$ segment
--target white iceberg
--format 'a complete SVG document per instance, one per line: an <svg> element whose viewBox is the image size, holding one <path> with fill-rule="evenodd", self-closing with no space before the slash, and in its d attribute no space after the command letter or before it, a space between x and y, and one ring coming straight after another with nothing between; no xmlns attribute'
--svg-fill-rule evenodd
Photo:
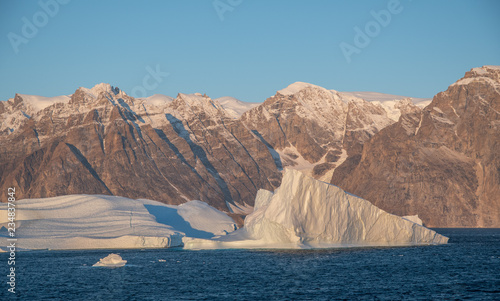
<svg viewBox="0 0 500 301"><path fill-rule="evenodd" d="M366 200L348 193L336 186L313 179L296 170L286 169L281 186L274 192L259 190L255 202L254 212L246 217L244 228L226 236L209 240L193 239L185 242L186 249L244 248L318 248L372 246L396 246L442 244L447 243L448 238L418 224L398 216L390 214L378 208Z"/></svg>
<svg viewBox="0 0 500 301"><path fill-rule="evenodd" d="M420 225L423 225L423 221L420 219L418 215L411 215L409 216L403 216L403 218L410 221Z"/></svg>
<svg viewBox="0 0 500 301"><path fill-rule="evenodd" d="M123 260L121 256L117 254L112 253L107 256L107 257L100 259L101 260L93 265L93 266L98 267L123 267L128 262L125 260Z"/></svg>
<svg viewBox="0 0 500 301"><path fill-rule="evenodd" d="M180 247L184 237L207 238L234 231L237 227L231 217L201 201L191 201L178 206L165 204L149 200L135 200L122 197L99 195L70 195L66 196L36 199L16 200L16 229L17 247L25 249L112 249ZM7 204L3 202L0 206L0 228L8 225ZM0 245L6 246L8 237L6 233L0 232Z"/></svg>

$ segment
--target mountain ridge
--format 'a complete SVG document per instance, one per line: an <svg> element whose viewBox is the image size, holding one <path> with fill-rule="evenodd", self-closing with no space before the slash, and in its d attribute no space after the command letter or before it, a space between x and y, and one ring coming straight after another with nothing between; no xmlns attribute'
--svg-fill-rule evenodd
<svg viewBox="0 0 500 301"><path fill-rule="evenodd" d="M464 77L448 87L446 91L438 93L430 104L423 109L416 109L402 115L396 123L382 130L363 146L363 152L355 157L351 157L344 165L335 170L331 182L355 194L368 199L381 208L399 215L410 215L415 211L431 227L498 227L500 223L500 156L498 152L500 141L500 88L500 67L485 66L467 71Z"/></svg>
<svg viewBox="0 0 500 301"><path fill-rule="evenodd" d="M442 226L494 226L499 222L494 218L483 222L483 217L498 210L494 193L498 188L491 162L496 162L495 152L486 152L470 146L482 141L493 147L497 138L484 122L488 121L493 129L497 127L496 121L498 85L498 67L484 66L470 71L447 90L436 95L431 104L409 98L388 101L392 108L379 99L368 101L353 95L301 82L291 84L260 104L248 104L231 97L213 99L200 93L188 94L179 93L176 98L159 95L143 98L133 98L120 89L107 84L99 84L90 89L81 87L71 95L58 98L42 98L21 94L0 104L1 125L0 130L0 187L19 186L19 197L30 198L82 193L119 195L131 198L152 198L170 204L179 204L196 198L236 216L250 214L257 189L273 190L280 185L284 167L299 170L314 178L335 184L345 190L367 199L386 211L400 215L419 215L426 224ZM464 196L474 195L479 186L494 202L474 197L474 202L484 204L464 215L464 207L447 205L453 217L437 223L437 215L429 205L419 206L399 192L369 184L389 177L396 181L410 179L397 170L412 160L391 167L384 164L420 142L406 137L419 137L426 146L417 152L421 158L445 157L452 167L427 160L423 171L409 173L428 181L436 174L445 179L445 174L426 172L433 164L465 179L466 187L459 189ZM490 117L482 121L474 114L463 115L467 107L465 103ZM483 130L469 133L467 124L480 123ZM448 192L438 189L427 193L440 197ZM429 181L440 187L449 185L441 181ZM435 151L427 146L434 144L442 146ZM418 196L418 190L412 187L410 195ZM462 197L456 196L455 204L463 203ZM453 138L457 133L467 140ZM479 156L488 156L488 160L478 160ZM373 167L383 163L384 169ZM474 213L482 218L470 218ZM378 157L368 153L380 152ZM32 104L40 98L41 104ZM372 187L372 194L365 190ZM392 153L401 147L400 153ZM472 96L463 93L468 90Z"/></svg>

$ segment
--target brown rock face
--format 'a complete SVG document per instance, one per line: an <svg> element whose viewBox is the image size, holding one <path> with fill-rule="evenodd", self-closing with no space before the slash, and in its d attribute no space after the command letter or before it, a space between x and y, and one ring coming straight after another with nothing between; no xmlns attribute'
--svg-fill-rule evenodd
<svg viewBox="0 0 500 301"><path fill-rule="evenodd" d="M475 68L466 73L465 77L449 87L447 91L437 94L430 105L421 111L417 108L406 110L397 123L389 126L373 136L363 147L362 154L350 157L334 172L331 182L350 192L369 200L384 210L399 215L411 215L418 214L427 226L436 227L500 227L500 68L486 66L482 68Z"/></svg>
<svg viewBox="0 0 500 301"><path fill-rule="evenodd" d="M148 198L171 204L178 204L195 199L202 200L222 210L238 213L245 212L252 203L258 188L273 189L279 185L281 176L267 147L237 120L227 117L223 109L207 97L180 94L173 102L161 107L130 97L117 89L105 84L101 84L91 89L79 88L70 99L41 109L32 106L26 97L17 95L14 100L2 104L3 113L8 115L9 127L0 135L0 186L5 192L8 187L16 187L17 198L47 197L71 194L110 194L136 198ZM20 109L28 116L21 116Z"/></svg>
<svg viewBox="0 0 500 301"><path fill-rule="evenodd" d="M386 111L381 107L360 99L348 99L340 93L309 84L298 82L280 91L274 96L266 100L263 104L248 111L242 115L241 120L247 128L251 129L274 153L280 167L287 166L294 169L298 169L318 179L329 180L334 169L343 162L348 155L361 152L361 145L375 133L393 122L387 116Z"/></svg>

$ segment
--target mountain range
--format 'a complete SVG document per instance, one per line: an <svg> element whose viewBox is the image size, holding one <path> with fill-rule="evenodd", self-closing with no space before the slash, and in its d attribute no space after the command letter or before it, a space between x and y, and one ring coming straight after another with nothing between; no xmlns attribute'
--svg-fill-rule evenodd
<svg viewBox="0 0 500 301"><path fill-rule="evenodd" d="M90 89L81 87L69 96L45 97L19 94L5 102L0 102L0 187L5 191L10 187L16 187L17 198L37 198L73 194L104 194L128 197L153 199L169 204L180 204L192 200L200 200L228 213L241 224L241 219L252 211L258 189L274 190L280 185L284 167L296 169L317 179L334 184L351 193L361 196L384 210L399 215L419 215L425 224L432 227L500 227L500 115L500 66L485 66L468 71L464 77L431 99L416 99L371 92L340 92L301 82L292 84L261 103L245 103L231 97L213 99L203 94L179 94L174 98L158 94L145 98L133 98L120 89L107 84L99 84Z"/></svg>

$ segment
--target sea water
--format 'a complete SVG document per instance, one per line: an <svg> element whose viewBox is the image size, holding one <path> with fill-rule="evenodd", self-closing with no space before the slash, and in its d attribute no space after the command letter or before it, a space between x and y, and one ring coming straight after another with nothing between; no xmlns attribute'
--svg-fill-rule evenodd
<svg viewBox="0 0 500 301"><path fill-rule="evenodd" d="M341 299L364 300L446 300L457 299L500 300L500 229L437 229L438 232L450 238L449 244L436 246L310 250L228 250L188 251L180 249L63 251L34 251L16 252L16 294L8 293L8 254L0 252L0 263L4 280L0 287L0 300L330 300ZM111 253L118 253L127 263L124 267L116 268L92 267L97 262Z"/></svg>

